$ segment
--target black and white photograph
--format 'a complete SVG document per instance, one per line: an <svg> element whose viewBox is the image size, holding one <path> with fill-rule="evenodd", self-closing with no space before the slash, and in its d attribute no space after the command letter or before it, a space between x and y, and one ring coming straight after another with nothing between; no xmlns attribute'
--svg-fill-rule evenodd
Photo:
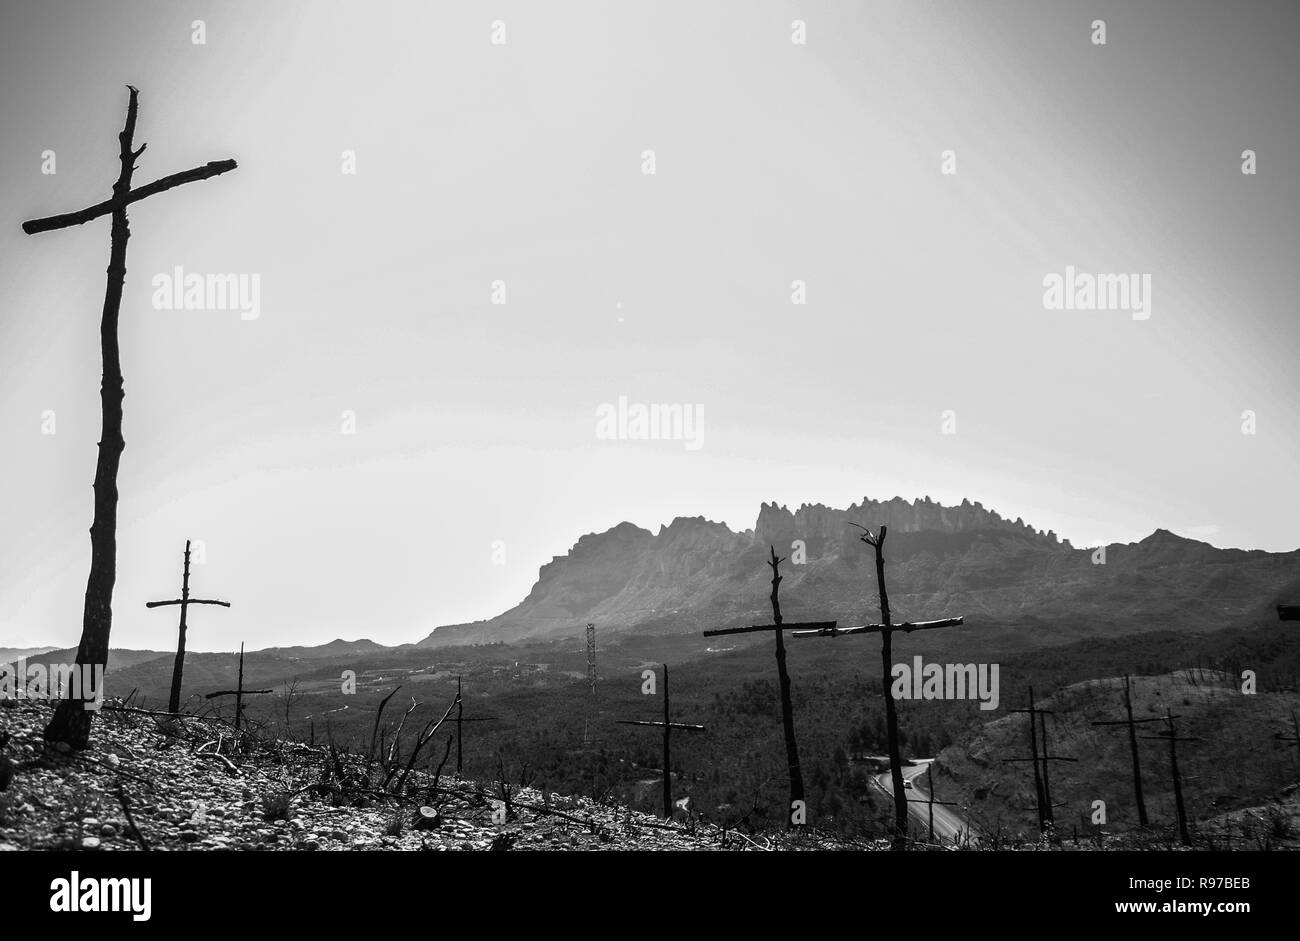
<svg viewBox="0 0 1300 941"><path fill-rule="evenodd" d="M923 930L995 899L1030 925L1235 926L1291 912L1300 827L1300 3L1264 0L0 0L0 899L19 922L165 930L280 931L341 917L330 894L410 918L464 917L610 909L634 931L690 930L693 909L773 915L783 894L819 917L851 912L875 928Z"/></svg>

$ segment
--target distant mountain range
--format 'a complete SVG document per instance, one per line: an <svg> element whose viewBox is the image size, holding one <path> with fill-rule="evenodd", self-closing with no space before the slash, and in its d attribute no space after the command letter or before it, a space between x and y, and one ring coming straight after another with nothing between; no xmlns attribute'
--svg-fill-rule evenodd
<svg viewBox="0 0 1300 941"><path fill-rule="evenodd" d="M815 504L793 511L775 504L762 504L754 529L738 533L701 517L678 518L655 534L625 521L603 533L582 536L568 553L543 566L529 595L517 606L490 620L438 628L418 646L536 640L579 634L588 620L612 631L681 632L770 620L768 546L790 560L782 565L781 604L785 621L837 619L844 624L878 620L873 554L853 525L889 528L885 549L887 586L895 619L923 619L962 614L970 625L1030 620L1070 626L1073 637L1089 633L1108 635L1166 628L1202 632L1272 615L1275 602L1300 597L1300 550L1284 553L1222 549L1160 529L1136 543L1077 550L1051 532L1007 520L977 502L945 507L928 499L865 501L842 510Z"/></svg>
<svg viewBox="0 0 1300 941"><path fill-rule="evenodd" d="M352 641L337 639L328 643L315 646L299 646L264 648L259 654L289 659L323 659L356 657L392 649L367 639ZM407 647L412 645L401 645Z"/></svg>
<svg viewBox="0 0 1300 941"><path fill-rule="evenodd" d="M768 546L782 556L781 606L785 621L834 619L845 625L879 620L873 554L854 525L889 529L885 548L887 586L895 621L964 615L970 627L1010 628L1030 646L1163 629L1201 632L1277 618L1275 604L1300 600L1300 550L1285 553L1219 548L1160 529L1137 543L1082 549L1018 520L1009 521L977 502L945 507L928 499L867 500L844 509L806 504L793 511L775 504L762 504L754 529L738 532L700 517L678 517L656 534L625 521L602 533L583 535L567 553L542 566L532 590L517 606L489 620L439 627L418 643L387 647L369 640L335 640L323 645L267 648L258 654L284 660L350 659L369 654L454 645L581 638L586 622L596 622L603 635L695 633L702 629L770 622ZM112 650L118 669L159 656L161 652ZM26 653L51 662L70 651L8 651L10 661Z"/></svg>

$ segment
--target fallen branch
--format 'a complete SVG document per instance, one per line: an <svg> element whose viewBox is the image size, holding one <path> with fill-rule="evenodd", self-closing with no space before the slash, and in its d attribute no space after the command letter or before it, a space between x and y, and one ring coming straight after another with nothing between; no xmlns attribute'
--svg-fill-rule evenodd
<svg viewBox="0 0 1300 941"><path fill-rule="evenodd" d="M195 752L196 757L212 759L223 763L231 775L239 775L240 771L236 765L223 755L212 753L201 753Z"/></svg>
<svg viewBox="0 0 1300 941"><path fill-rule="evenodd" d="M129 832L136 840L143 851L149 851L150 847L135 822L128 803L123 787L119 784L117 791L117 795L127 823Z"/></svg>

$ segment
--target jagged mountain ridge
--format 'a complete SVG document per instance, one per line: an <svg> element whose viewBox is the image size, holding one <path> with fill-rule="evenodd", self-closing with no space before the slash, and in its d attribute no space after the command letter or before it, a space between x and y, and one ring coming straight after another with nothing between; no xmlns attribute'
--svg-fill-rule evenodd
<svg viewBox="0 0 1300 941"><path fill-rule="evenodd" d="M1092 626L1105 633L1174 627L1205 631L1258 614L1296 583L1300 568L1300 551L1281 553L1218 548L1159 529L1138 543L1107 545L1104 564L1094 564L1093 549L1079 549L1020 520L1009 521L978 503L945 506L926 499L865 500L842 510L818 504L789 508L763 503L754 529L739 532L701 517L678 517L655 534L625 521L603 533L583 535L568 553L542 566L533 589L520 604L491 620L438 628L420 646L540 639L577 633L588 620L606 630L689 631L770 618L768 546L790 559L795 539L804 542L806 561L782 565L781 603L785 621L835 618L846 624L876 619L876 591L872 550L859 541L855 524L873 529L886 524L887 585L895 619L921 619L963 613L971 624L1030 618Z"/></svg>

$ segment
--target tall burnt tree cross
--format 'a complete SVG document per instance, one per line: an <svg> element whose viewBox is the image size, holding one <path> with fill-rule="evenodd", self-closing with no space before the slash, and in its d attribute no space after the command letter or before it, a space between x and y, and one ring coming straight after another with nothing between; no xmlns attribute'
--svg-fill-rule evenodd
<svg viewBox="0 0 1300 941"><path fill-rule="evenodd" d="M191 544L187 539L184 554L182 590L180 599L147 602L145 607L150 608L169 606L180 606L178 643L174 664L168 711L172 713L178 713L180 709L180 698L184 665L188 606L192 604L215 605L227 607L231 606L229 602L217 600L191 598L189 592Z"/></svg>
<svg viewBox="0 0 1300 941"><path fill-rule="evenodd" d="M897 631L908 633L917 630L937 629L962 625L965 619L961 616L921 622L892 623L884 575L883 545L886 538L887 526L880 526L878 534L856 524L851 524L864 531L859 539L874 549L878 592L882 623L842 628L832 626L809 630L792 631L794 637L851 635L874 633L881 633L882 691L885 706L891 778L895 810L894 831L891 848L896 851L905 850L908 830L908 812L902 772L896 704L892 695L892 634Z"/></svg>
<svg viewBox="0 0 1300 941"><path fill-rule="evenodd" d="M957 806L956 802L939 801L935 800L935 791L932 774L934 762L932 759L927 765L926 772L928 795L927 801L914 801L921 803L926 803L928 807L928 842L934 844L934 808L936 804L942 806ZM954 844L960 835L959 833L954 836Z"/></svg>
<svg viewBox="0 0 1300 941"><path fill-rule="evenodd" d="M1037 810L1040 833L1055 835L1054 807L1063 805L1053 803L1051 795L1049 765L1050 761L1077 762L1077 758L1050 754L1047 741L1046 722L1045 716L1054 715L1054 711L1037 708L1032 686L1028 690L1028 708L1024 710L1011 710L1012 713L1028 714L1031 756L1005 759L1008 763L1031 761L1033 765ZM1040 756L1038 740L1041 731L1042 751Z"/></svg>
<svg viewBox="0 0 1300 941"><path fill-rule="evenodd" d="M618 724L657 727L663 728L663 816L667 819L672 817L673 805L671 785L671 756L670 752L671 730L675 729L687 731L706 731L705 726L701 725L677 723L671 721L668 681L668 668L664 663L662 684L663 706L663 721L633 720L618 720Z"/></svg>
<svg viewBox="0 0 1300 941"><path fill-rule="evenodd" d="M1127 719L1118 720L1094 721L1092 726L1127 726L1130 748L1135 798L1140 826L1145 827L1149 825L1142 786L1140 760L1137 742L1138 738L1136 728L1137 724L1162 721L1161 718L1133 719L1130 675L1124 676L1124 700Z"/></svg>
<svg viewBox="0 0 1300 941"><path fill-rule="evenodd" d="M244 645L241 641L238 665L238 676L236 689L217 691L206 695L204 699L209 700L225 696L232 695L236 696L234 725L237 733L241 730L243 713L243 697L247 695L259 695L270 694L274 691L269 689L257 690L245 689L243 684L244 678Z"/></svg>
<svg viewBox="0 0 1300 941"><path fill-rule="evenodd" d="M801 629L815 631L835 628L836 621L783 624L778 595L778 590L782 577L779 573L779 564L785 560L776 556L774 546L770 546L770 559L767 563L772 569L771 593L770 597L773 613L773 624L703 631L705 637L771 631L775 635L775 654L778 674L787 762L790 782L790 808L787 814L787 824L793 827L797 808L804 800L805 796L794 726L790 679L787 667L783 631Z"/></svg>
<svg viewBox="0 0 1300 941"><path fill-rule="evenodd" d="M91 561L84 601L82 633L76 657L77 665L106 664L112 621L112 599L116 576L117 475L124 442L122 431L123 380L118 339L118 324L126 267L126 253L129 234L127 206L186 183L208 179L236 168L235 160L221 160L168 176L137 188L131 188L135 164L148 145L133 149L138 107L138 90L129 85L129 102L125 125L119 136L119 174L108 200L74 212L23 222L23 232L33 234L82 224L111 214L110 256L100 329L102 365L101 403L102 425L94 484L94 513L91 529ZM93 713L66 699L61 701L44 732L45 740L65 742L79 750L88 744Z"/></svg>
<svg viewBox="0 0 1300 941"><path fill-rule="evenodd" d="M462 681L462 675L457 675L457 695L454 701L457 709L455 738L457 757L456 769L458 776L463 771L463 722L495 721L498 717L486 716L465 718L463 714Z"/></svg>
<svg viewBox="0 0 1300 941"><path fill-rule="evenodd" d="M1154 736L1143 736L1143 738L1166 741L1169 746L1169 757L1178 828L1182 843L1187 846L1192 846L1182 788L1183 777L1178 764L1176 742L1195 743L1201 740L1196 737L1180 737L1177 732L1174 721L1182 716L1173 715L1167 707L1163 719L1166 727Z"/></svg>

